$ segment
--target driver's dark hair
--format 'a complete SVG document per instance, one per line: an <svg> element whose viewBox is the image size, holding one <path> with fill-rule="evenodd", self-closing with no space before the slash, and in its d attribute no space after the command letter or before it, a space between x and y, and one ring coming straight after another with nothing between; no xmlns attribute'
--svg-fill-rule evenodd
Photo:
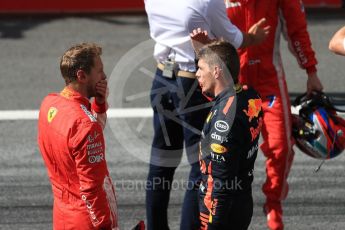
<svg viewBox="0 0 345 230"><path fill-rule="evenodd" d="M224 77L232 77L234 84L238 83L238 77L240 69L240 64L239 57L237 51L230 43L220 39L221 40L216 40L202 47L199 51L197 57L199 59L204 59L209 66L213 66L218 65L223 69L227 69L229 71L224 71Z"/></svg>

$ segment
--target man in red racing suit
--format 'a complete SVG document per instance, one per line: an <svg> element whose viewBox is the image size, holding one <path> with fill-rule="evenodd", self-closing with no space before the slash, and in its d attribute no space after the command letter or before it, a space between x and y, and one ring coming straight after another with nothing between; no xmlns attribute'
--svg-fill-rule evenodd
<svg viewBox="0 0 345 230"><path fill-rule="evenodd" d="M264 209L267 216L267 224L270 229L283 229L281 201L287 197L288 189L287 179L293 159L294 153L292 147L294 142L292 138L291 129L291 117L289 97L281 58L279 50L280 44L280 37L282 30L288 42L289 48L296 57L298 62L302 68L306 70L308 76L307 83L307 92L310 93L314 90L322 91L322 87L321 83L316 73L316 67L317 62L314 52L311 47L311 42L308 34L304 10L303 6L299 0L225 0L229 19L241 30L245 31L259 19L265 17L268 25L270 26L270 33L267 39L259 45L239 50L241 68L239 79L240 83L253 87L257 90L263 101L263 109L264 113L262 134L264 143L260 146L266 158L266 168L267 178L262 188L266 198Z"/></svg>
<svg viewBox="0 0 345 230"><path fill-rule="evenodd" d="M105 156L105 146L103 132L103 128L105 120L106 104L105 98L107 85L100 56L102 49L94 44L86 43L72 47L65 53L62 59L60 68L67 85L60 93L49 94L42 102L39 115L38 142L41 153L48 171L54 197L53 216L54 230L66 229L85 230L97 229L112 230L117 229L117 210L115 192L107 167ZM92 95L96 98L91 105L89 99Z"/></svg>

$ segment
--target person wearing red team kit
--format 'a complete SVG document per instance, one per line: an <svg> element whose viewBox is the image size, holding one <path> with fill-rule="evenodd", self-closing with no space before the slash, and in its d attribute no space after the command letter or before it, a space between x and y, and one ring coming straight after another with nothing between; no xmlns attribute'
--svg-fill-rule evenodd
<svg viewBox="0 0 345 230"><path fill-rule="evenodd" d="M60 67L66 86L60 93L52 93L45 97L40 108L38 127L38 144L48 172L54 197L53 214L53 226L54 230L72 229L77 230L118 230L117 216L117 207L114 187L108 171L105 155L105 145L103 133L106 117L107 104L106 100L107 90L106 74L104 74L102 61L100 57L102 50L98 45L91 43L83 43L74 46L67 50L61 58ZM90 103L92 96L94 100Z"/></svg>

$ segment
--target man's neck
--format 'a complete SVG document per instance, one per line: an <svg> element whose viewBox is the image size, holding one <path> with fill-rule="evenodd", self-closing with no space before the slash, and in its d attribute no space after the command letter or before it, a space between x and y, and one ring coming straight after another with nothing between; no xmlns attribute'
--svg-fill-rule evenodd
<svg viewBox="0 0 345 230"><path fill-rule="evenodd" d="M73 82L71 83L70 83L66 86L69 88L77 92L83 96L87 98L87 94L86 89L79 84Z"/></svg>
<svg viewBox="0 0 345 230"><path fill-rule="evenodd" d="M214 91L215 98L217 96L232 84L228 81L227 81L223 78L224 79L219 79L219 80L216 85Z"/></svg>

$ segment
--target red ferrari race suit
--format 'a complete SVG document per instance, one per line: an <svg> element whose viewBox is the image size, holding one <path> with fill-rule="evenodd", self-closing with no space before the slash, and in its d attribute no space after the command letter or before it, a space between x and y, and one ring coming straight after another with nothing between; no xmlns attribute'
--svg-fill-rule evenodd
<svg viewBox="0 0 345 230"><path fill-rule="evenodd" d="M98 105L94 102L91 107L89 100L71 89L67 87L60 93L50 94L42 101L39 115L38 142L41 153L48 171L54 197L53 218L54 230L67 229L84 230L99 229L110 230L117 229L117 208L115 192L107 167L105 156L105 147L102 124L98 122L96 116L91 111L102 114L106 112L106 103Z"/></svg>
<svg viewBox="0 0 345 230"><path fill-rule="evenodd" d="M279 48L281 33L285 35L290 49L297 59L299 65L309 73L316 72L316 67L317 62L314 52L311 47L311 43L307 29L305 14L303 6L299 0L237 0L233 1L226 0L226 4L228 16L232 23L239 27L240 30L247 31L256 22L261 18L265 17L271 29L267 39L259 45L244 49L239 49L241 69L239 79L241 83L255 88L262 98L264 115L262 132L263 138L263 143L260 147L267 158L266 165L267 178L262 189L267 198L265 206L266 209L276 208L280 219L282 214L280 202L287 197L288 189L287 179L293 159L294 153L292 147L294 143L291 132L291 117L289 97ZM282 220L277 222L281 222L276 229L282 229Z"/></svg>
<svg viewBox="0 0 345 230"><path fill-rule="evenodd" d="M257 155L259 135L262 124L262 115L261 106L262 102L258 95L254 90L239 86L236 95L228 88L215 98L215 103L210 112L203 129L200 145L200 167L202 174L202 180L199 191L200 197L199 204L200 210L201 230L209 230L238 229L243 230L247 229L251 221L253 211L252 186L255 159Z"/></svg>

